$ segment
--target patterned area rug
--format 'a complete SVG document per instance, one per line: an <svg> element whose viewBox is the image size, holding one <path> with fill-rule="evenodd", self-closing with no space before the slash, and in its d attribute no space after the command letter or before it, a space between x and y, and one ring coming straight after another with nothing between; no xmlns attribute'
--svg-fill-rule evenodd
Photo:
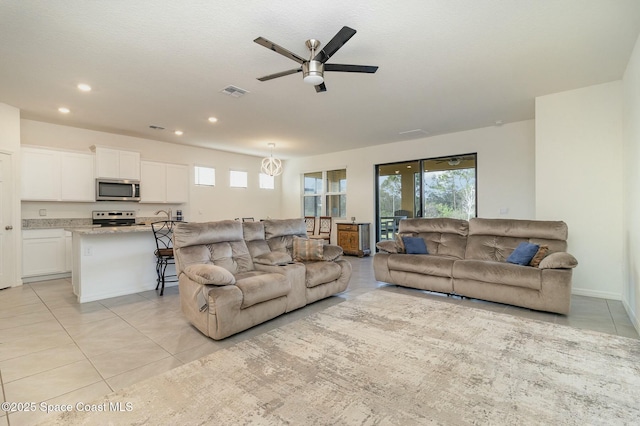
<svg viewBox="0 0 640 426"><path fill-rule="evenodd" d="M48 422L59 425L94 424L270 425L477 424L510 425L537 424L553 425L616 424L637 424L640 418L640 341L520 318L388 291L374 291L266 333L105 397L99 404L119 403L123 411L130 403L131 412L64 413Z"/></svg>

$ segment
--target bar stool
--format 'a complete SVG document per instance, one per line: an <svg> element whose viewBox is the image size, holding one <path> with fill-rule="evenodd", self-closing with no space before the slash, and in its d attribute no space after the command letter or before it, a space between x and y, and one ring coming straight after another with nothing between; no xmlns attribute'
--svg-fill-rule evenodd
<svg viewBox="0 0 640 426"><path fill-rule="evenodd" d="M175 265L172 237L175 221L167 220L169 221L163 221L155 222L151 224L152 229L156 243L156 249L154 253L156 257L156 264L157 282L156 291L160 286L160 296L162 296L164 291L165 282L177 282L178 278L175 274L165 275L167 267L169 264ZM174 278L168 281L167 278Z"/></svg>

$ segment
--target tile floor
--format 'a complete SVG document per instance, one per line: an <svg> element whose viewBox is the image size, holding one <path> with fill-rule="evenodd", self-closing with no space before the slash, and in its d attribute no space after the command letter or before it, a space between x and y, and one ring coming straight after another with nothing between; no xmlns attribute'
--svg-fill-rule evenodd
<svg viewBox="0 0 640 426"><path fill-rule="evenodd" d="M3 402L35 402L39 408L34 412L0 413L0 426L34 424L47 414L39 409L41 401L47 404L73 404L90 401L106 394L265 332L369 291L394 291L503 313L634 338L639 337L620 302L577 296L572 297L572 312L568 317L493 303L448 296L377 283L373 277L371 257L361 259L348 257L353 267L353 275L348 290L339 296L326 299L285 315L219 342L211 340L189 325L181 314L177 287L166 288L163 298L152 291L79 305L73 295L69 279L37 282L0 291L0 380Z"/></svg>

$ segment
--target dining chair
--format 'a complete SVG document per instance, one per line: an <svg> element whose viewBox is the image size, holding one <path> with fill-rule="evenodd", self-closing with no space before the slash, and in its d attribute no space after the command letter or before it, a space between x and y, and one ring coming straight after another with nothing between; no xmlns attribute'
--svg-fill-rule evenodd
<svg viewBox="0 0 640 426"><path fill-rule="evenodd" d="M309 237L313 236L315 232L316 222L315 217L313 216L305 216L305 220L307 236Z"/></svg>

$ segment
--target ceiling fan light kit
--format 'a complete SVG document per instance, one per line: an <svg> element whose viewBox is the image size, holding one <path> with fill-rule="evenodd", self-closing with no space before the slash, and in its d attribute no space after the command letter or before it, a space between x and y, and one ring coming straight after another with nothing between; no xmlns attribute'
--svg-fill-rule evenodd
<svg viewBox="0 0 640 426"><path fill-rule="evenodd" d="M324 71L330 71L364 73L376 73L378 66L369 66L341 64L325 64L357 31L353 29L345 26L325 45L323 49L316 53L321 44L317 39L309 39L305 43L310 52L310 58L307 60L288 50L262 37L258 37L253 41L300 64L299 68L289 70L273 74L258 78L259 81L265 81L300 72L303 72L303 81L308 84L315 86L316 92L324 92L327 90L324 81Z"/></svg>

